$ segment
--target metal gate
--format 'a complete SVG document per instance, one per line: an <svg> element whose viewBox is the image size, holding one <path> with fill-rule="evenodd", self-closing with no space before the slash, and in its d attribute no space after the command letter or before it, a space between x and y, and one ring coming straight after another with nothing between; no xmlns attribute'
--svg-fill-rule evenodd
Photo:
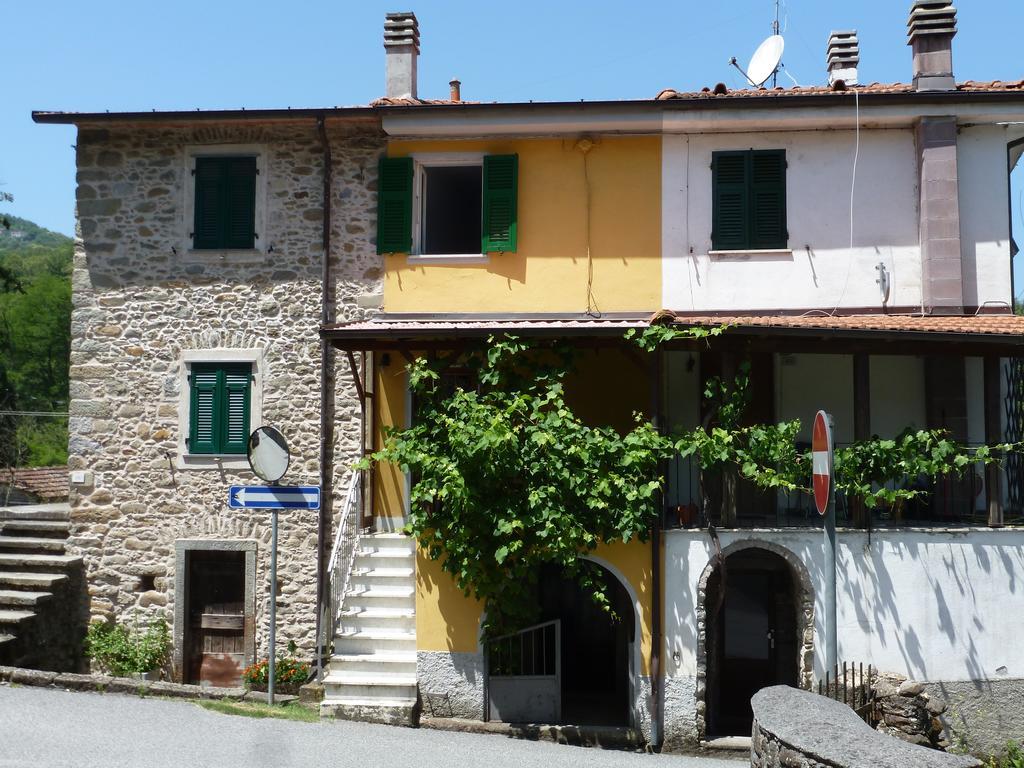
<svg viewBox="0 0 1024 768"><path fill-rule="evenodd" d="M554 620L528 627L520 631L496 638L488 644L488 715L491 720L519 723L559 723L561 718L561 620Z"/></svg>

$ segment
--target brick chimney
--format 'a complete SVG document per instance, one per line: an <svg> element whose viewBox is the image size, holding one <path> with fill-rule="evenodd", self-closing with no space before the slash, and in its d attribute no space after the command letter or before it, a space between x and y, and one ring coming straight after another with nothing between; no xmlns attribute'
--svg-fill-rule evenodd
<svg viewBox="0 0 1024 768"><path fill-rule="evenodd" d="M856 30L845 30L843 31L832 31L828 42L827 53L828 85L833 86L839 79L847 85L858 85L858 69L860 55L858 38Z"/></svg>
<svg viewBox="0 0 1024 768"><path fill-rule="evenodd" d="M418 20L413 12L394 12L386 14L384 34L384 45L386 53L386 86L385 95L389 98L417 98L417 61L419 53L419 35Z"/></svg>
<svg viewBox="0 0 1024 768"><path fill-rule="evenodd" d="M956 33L956 9L949 0L915 0L910 12L908 23L908 43L913 49L913 83L917 91L938 91L955 90L952 59L952 40Z"/></svg>

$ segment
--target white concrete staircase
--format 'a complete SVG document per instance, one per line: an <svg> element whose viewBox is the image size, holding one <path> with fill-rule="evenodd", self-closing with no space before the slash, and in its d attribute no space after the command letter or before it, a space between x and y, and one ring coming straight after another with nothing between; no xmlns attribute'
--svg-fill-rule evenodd
<svg viewBox="0 0 1024 768"><path fill-rule="evenodd" d="M415 605L415 556L414 541L401 533L362 534L357 543L350 578L342 603L333 651L324 680L324 699L321 705L321 715L395 724L414 724L417 707Z"/></svg>

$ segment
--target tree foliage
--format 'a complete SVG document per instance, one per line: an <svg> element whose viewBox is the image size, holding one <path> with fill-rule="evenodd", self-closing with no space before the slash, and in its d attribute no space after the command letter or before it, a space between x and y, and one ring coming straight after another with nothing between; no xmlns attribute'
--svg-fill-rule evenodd
<svg viewBox="0 0 1024 768"><path fill-rule="evenodd" d="M0 229L0 412L62 412L67 410L71 299L71 240L16 217L9 217L10 229ZM48 465L65 463L67 458L67 424L65 418L49 416L20 416L0 413L0 465Z"/></svg>

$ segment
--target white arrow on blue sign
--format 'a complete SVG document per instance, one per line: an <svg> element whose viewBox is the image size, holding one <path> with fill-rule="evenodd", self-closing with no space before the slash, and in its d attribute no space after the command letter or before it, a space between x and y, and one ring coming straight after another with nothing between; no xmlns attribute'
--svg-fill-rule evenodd
<svg viewBox="0 0 1024 768"><path fill-rule="evenodd" d="M319 509L321 490L319 486L231 486L229 492L229 507L247 509L274 509L286 508Z"/></svg>

